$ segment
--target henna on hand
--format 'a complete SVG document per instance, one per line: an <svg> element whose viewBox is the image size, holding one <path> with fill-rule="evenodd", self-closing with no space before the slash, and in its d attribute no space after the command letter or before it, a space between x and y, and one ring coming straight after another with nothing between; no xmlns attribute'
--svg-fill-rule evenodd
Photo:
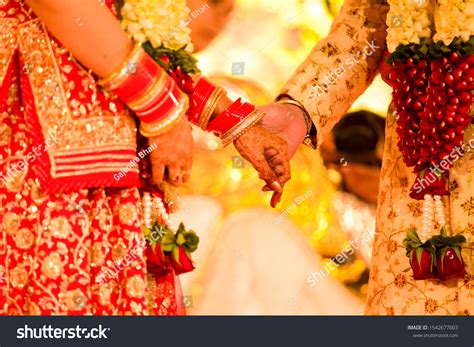
<svg viewBox="0 0 474 347"><path fill-rule="evenodd" d="M268 186L268 190L274 190L274 194L271 203L273 208L280 200L284 184L291 178L291 171L288 156L288 147L286 141L276 135L272 134L261 125L256 125L250 129L243 135L234 142L235 147L243 157L251 163L257 171L260 178L266 182L264 189Z"/></svg>
<svg viewBox="0 0 474 347"><path fill-rule="evenodd" d="M193 140L191 127L186 119L183 118L172 128L167 132L159 136L149 138L150 144L156 144L157 148L150 155L154 183L158 185L164 180L175 186L178 186L186 182L189 178L190 171L192 166L193 154Z"/></svg>

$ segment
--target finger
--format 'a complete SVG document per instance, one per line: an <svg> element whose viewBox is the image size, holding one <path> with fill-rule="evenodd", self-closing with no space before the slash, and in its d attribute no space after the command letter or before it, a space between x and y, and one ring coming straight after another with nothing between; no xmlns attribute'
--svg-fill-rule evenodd
<svg viewBox="0 0 474 347"><path fill-rule="evenodd" d="M278 154L272 157L273 158L267 159L267 160L272 168L274 168L278 166L283 165L284 159L282 155Z"/></svg>
<svg viewBox="0 0 474 347"><path fill-rule="evenodd" d="M191 174L192 160L190 160L190 164L189 165L187 164L181 166L181 170L182 180L183 183L187 182L190 178Z"/></svg>
<svg viewBox="0 0 474 347"><path fill-rule="evenodd" d="M268 148L266 149L264 154L265 154L266 159L269 159L279 154L278 150L274 148Z"/></svg>
<svg viewBox="0 0 474 347"><path fill-rule="evenodd" d="M185 183L190 179L190 173L188 172L184 172L182 178L182 182Z"/></svg>
<svg viewBox="0 0 474 347"><path fill-rule="evenodd" d="M263 192L274 191L282 191L283 189L281 185L278 181L277 181L270 185L265 185L262 189Z"/></svg>
<svg viewBox="0 0 474 347"><path fill-rule="evenodd" d="M259 178L265 181L267 185L271 188L276 191L281 191L282 189L277 177L268 163L265 157L263 148L256 148L250 147L249 143L237 141L235 145L239 152L249 161L259 174Z"/></svg>
<svg viewBox="0 0 474 347"><path fill-rule="evenodd" d="M272 208L275 208L280 201L281 201L282 193L283 192L274 192L271 199L270 204Z"/></svg>
<svg viewBox="0 0 474 347"><path fill-rule="evenodd" d="M288 157L287 145L286 141L278 138L279 139L275 139L269 143L268 148L273 148L277 150L279 154L273 157L274 159L276 156L275 162L279 162L273 169L278 178L280 183L283 185L291 179L291 169Z"/></svg>
<svg viewBox="0 0 474 347"><path fill-rule="evenodd" d="M159 185L163 180L165 172L165 168L164 163L163 163L160 161L154 161L156 162L152 162L152 176L154 184Z"/></svg>
<svg viewBox="0 0 474 347"><path fill-rule="evenodd" d="M180 167L176 165L168 165L167 168L167 173L168 171L167 177L167 181L172 184L172 185L177 186L181 185L183 180L183 175L182 171Z"/></svg>
<svg viewBox="0 0 474 347"><path fill-rule="evenodd" d="M284 166L283 165L280 165L273 167L273 170L275 174L276 174L279 179L280 179L280 177L284 176L285 172Z"/></svg>

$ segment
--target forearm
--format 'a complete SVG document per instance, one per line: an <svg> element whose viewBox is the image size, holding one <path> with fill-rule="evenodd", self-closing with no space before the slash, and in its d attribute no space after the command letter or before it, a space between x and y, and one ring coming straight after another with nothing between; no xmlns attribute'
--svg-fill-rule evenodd
<svg viewBox="0 0 474 347"><path fill-rule="evenodd" d="M44 23L53 35L85 66L101 77L107 76L118 69L133 48L133 42L122 29L119 22L106 6L102 6L97 0L26 0L26 2Z"/></svg>
<svg viewBox="0 0 474 347"><path fill-rule="evenodd" d="M377 72L379 63L385 49L386 30L385 21L388 6L385 1L375 0L347 0L339 17L335 19L329 35L318 43L309 56L300 66L281 93L287 95L301 103L311 116L317 130L317 141L319 145L337 122L347 111L355 100L362 94L371 83Z"/></svg>

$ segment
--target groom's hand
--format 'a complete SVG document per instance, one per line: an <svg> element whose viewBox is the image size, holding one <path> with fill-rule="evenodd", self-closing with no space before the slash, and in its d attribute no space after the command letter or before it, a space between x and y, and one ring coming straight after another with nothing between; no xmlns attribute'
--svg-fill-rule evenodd
<svg viewBox="0 0 474 347"><path fill-rule="evenodd" d="M302 143L307 132L307 127L302 110L296 106L290 104L273 103L259 107L259 111L267 113L261 122L262 126L286 141L288 146L288 154L290 159L292 158Z"/></svg>

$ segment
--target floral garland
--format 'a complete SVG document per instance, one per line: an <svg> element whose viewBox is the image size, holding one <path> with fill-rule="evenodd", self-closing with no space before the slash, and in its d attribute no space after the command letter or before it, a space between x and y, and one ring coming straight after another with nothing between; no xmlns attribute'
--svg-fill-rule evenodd
<svg viewBox="0 0 474 347"><path fill-rule="evenodd" d="M197 66L197 60L190 54L193 50L190 35L191 30L187 26L187 21L190 11L186 4L186 0L115 0L115 6L123 27L135 41L139 42L151 57L172 76L185 93L190 94L193 90L193 81L190 74L196 74L200 72Z"/></svg>
<svg viewBox="0 0 474 347"><path fill-rule="evenodd" d="M449 195L448 185L449 171L454 161L463 156L463 148L465 128L472 122L472 113L474 82L474 3L469 0L389 0L390 10L387 19L388 28L387 45L390 54L387 60L389 67L382 69L383 77L393 88L393 101L397 114L398 145L402 153L405 164L418 175L412 187L410 197L423 201L423 217L420 236L415 229L408 230L405 245L415 280L437 278L442 280L464 277L465 273L461 250L466 240L463 235L448 236L448 222L445 215L442 196ZM431 235L436 225L440 227L439 235Z"/></svg>
<svg viewBox="0 0 474 347"><path fill-rule="evenodd" d="M193 261L191 255L197 249L199 242L199 238L193 230L187 230L182 222L175 233L171 228L168 211L163 202L167 193L156 193L144 192L142 199L142 203L144 214L144 234L147 242L145 251L147 259L147 263L148 271L157 275L161 275L173 269L176 275L186 273L194 270Z"/></svg>
<svg viewBox="0 0 474 347"><path fill-rule="evenodd" d="M189 95L194 91L193 78L189 75L198 73L197 60L190 54L193 50L190 35L190 30L185 23L190 12L185 0L115 0L115 8L123 27L135 41L140 43L147 53L175 80L182 91ZM142 202L144 213L144 234L147 241L146 252L148 271L157 275L161 275L173 269L177 275L195 270L191 255L197 248L200 239L193 230L187 231L182 223L175 233L170 227L168 211L162 200L166 199L166 194L145 192L142 198ZM142 172L146 173L146 168L143 168Z"/></svg>
<svg viewBox="0 0 474 347"><path fill-rule="evenodd" d="M192 52L193 48L191 42L190 35L191 31L186 25L185 19L189 16L190 11L186 4L186 0L125 0L120 6L118 11L121 15L121 21L123 28L138 42L143 43L150 41L153 47L157 48L163 45L168 48L177 50L186 45L188 52Z"/></svg>

